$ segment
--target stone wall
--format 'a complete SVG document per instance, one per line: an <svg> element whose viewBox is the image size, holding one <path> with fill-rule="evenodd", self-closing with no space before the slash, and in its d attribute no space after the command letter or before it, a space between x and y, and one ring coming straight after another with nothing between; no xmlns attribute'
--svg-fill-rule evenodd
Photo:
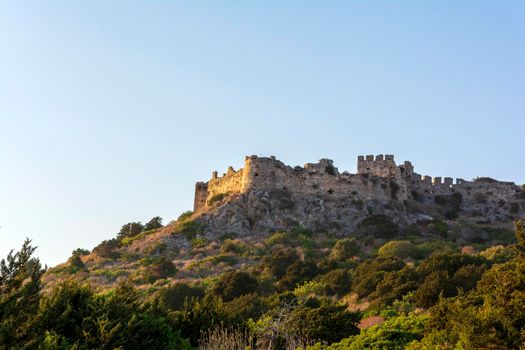
<svg viewBox="0 0 525 350"><path fill-rule="evenodd" d="M489 202L512 201L521 190L513 183L483 178L472 181L457 179L455 183L451 177L432 177L415 173L412 164L406 160L402 165L396 165L393 155L359 156L357 163L358 171L356 175L346 172L340 173L331 160L323 158L316 163L308 163L301 167L292 168L273 157L260 157L254 155L245 157L244 168L236 171L231 167L220 178L215 170L207 183L200 182L196 184L194 210L198 211L209 205L210 199L219 194L234 195L254 191L270 192L276 190L283 190L298 193L309 194L322 198L326 196L337 198L386 201L395 200L401 202L413 197L416 192L428 200L439 194L461 193L467 203L476 203L486 197Z"/></svg>

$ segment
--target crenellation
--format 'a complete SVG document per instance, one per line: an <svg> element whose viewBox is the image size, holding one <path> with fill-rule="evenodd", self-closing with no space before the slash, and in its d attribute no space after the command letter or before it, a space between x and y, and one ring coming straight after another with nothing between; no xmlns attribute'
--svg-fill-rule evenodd
<svg viewBox="0 0 525 350"><path fill-rule="evenodd" d="M427 175L426 175L421 178L422 183L428 185L432 185L432 177Z"/></svg>
<svg viewBox="0 0 525 350"><path fill-rule="evenodd" d="M246 156L244 167L236 171L233 167L229 166L224 176L218 178L217 171L213 171L210 181L195 183L194 211L198 211L206 207L210 199L219 194L231 196L253 191L271 192L276 189L299 193L304 193L322 197L346 199L350 198L371 199L383 201L397 200L402 201L410 197L413 192L424 193L425 200L431 200L432 196L456 192L461 193L466 200L471 200L471 190L474 186L476 191L488 194L499 200L510 198L515 195L517 186L513 183L501 182L488 178L479 178L474 183L457 177L455 185L451 177L433 177L416 173L411 162L407 161L400 165L396 165L393 155L377 155L357 156L357 173L340 172L330 159L321 159L316 163L306 163L303 167L297 166L293 168L284 164L273 156L268 157ZM396 190L392 192L394 182Z"/></svg>

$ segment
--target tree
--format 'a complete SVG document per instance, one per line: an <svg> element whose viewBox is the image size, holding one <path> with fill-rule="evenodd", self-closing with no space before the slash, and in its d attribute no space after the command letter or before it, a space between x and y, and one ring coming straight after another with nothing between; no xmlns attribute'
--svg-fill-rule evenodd
<svg viewBox="0 0 525 350"><path fill-rule="evenodd" d="M359 253L359 247L355 238L346 238L337 241L332 249L330 254L330 258L340 261L344 261L351 258Z"/></svg>
<svg viewBox="0 0 525 350"><path fill-rule="evenodd" d="M285 327L290 333L299 335L300 338L316 341L324 341L330 343L336 342L342 339L360 333L356 323L360 320L360 313L346 311L346 305L336 305L324 303L317 307L300 306L294 309L285 321Z"/></svg>
<svg viewBox="0 0 525 350"><path fill-rule="evenodd" d="M221 297L225 301L230 301L242 295L243 295L255 292L257 290L258 284L257 280L250 274L246 272L240 271L237 271L224 274L218 282L213 289L213 293Z"/></svg>
<svg viewBox="0 0 525 350"><path fill-rule="evenodd" d="M132 237L136 236L141 233L144 229L144 224L143 226L141 222L129 222L121 227L120 231L117 233L118 238L128 237Z"/></svg>
<svg viewBox="0 0 525 350"><path fill-rule="evenodd" d="M113 259L118 258L119 254L117 250L119 246L119 241L116 239L112 239L108 240L104 240L97 246L93 249L93 252L99 256L103 258L108 258Z"/></svg>
<svg viewBox="0 0 525 350"><path fill-rule="evenodd" d="M36 312L40 301L41 281L41 277L45 270L41 266L39 259L31 257L37 248L30 245L31 241L26 239L20 251L15 253L11 251L6 258L0 261L0 348L22 348L32 340L34 330L32 323L33 316Z"/></svg>
<svg viewBox="0 0 525 350"><path fill-rule="evenodd" d="M157 296L162 302L163 305L172 310L182 310L183 307L186 300L193 298L202 298L204 295L204 289L198 287L194 287L183 283L177 283L163 288L158 292Z"/></svg>
<svg viewBox="0 0 525 350"><path fill-rule="evenodd" d="M157 216L155 217L154 217L149 221L145 225L143 230L146 231L158 229L163 227L162 222L162 218L158 216Z"/></svg>
<svg viewBox="0 0 525 350"><path fill-rule="evenodd" d="M282 278L286 274L287 268L299 259L297 253L294 249L288 248L286 249L278 249L272 253L272 255L264 258L263 263L272 275L278 279Z"/></svg>

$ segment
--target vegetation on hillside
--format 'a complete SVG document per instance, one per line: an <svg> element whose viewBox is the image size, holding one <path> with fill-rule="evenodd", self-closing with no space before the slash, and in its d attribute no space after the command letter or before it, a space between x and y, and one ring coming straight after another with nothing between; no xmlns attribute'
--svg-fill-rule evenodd
<svg viewBox="0 0 525 350"><path fill-rule="evenodd" d="M203 236L202 224L186 213L179 220L163 227L160 218L155 218L139 230L136 223L125 224L116 237L97 246L92 252L76 249L67 263L46 272L34 256L35 249L27 240L19 252L13 252L0 263L0 348L55 349L227 349L263 349L440 349L519 348L525 346L525 221L516 221L514 239L507 244L501 244L501 230L493 229L492 239L484 244L476 243L462 249L450 238L459 222L434 222L402 229L384 216L371 216L361 224L354 238L340 238L323 233L315 233L299 226L269 235L265 240L254 242L243 240L233 233L225 233L216 241ZM169 245L172 239L180 240L178 248ZM100 277L112 283L96 284Z"/></svg>

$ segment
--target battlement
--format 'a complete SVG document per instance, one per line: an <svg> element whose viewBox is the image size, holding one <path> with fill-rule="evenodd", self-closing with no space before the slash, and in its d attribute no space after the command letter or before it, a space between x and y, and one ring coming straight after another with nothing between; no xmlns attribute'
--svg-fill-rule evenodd
<svg viewBox="0 0 525 350"><path fill-rule="evenodd" d="M357 167L358 174L365 174L382 177L397 177L410 176L413 172L413 166L409 161L405 161L403 165L397 166L394 159L394 155L387 155L379 154L374 157L374 155L358 156Z"/></svg>
<svg viewBox="0 0 525 350"><path fill-rule="evenodd" d="M332 198L356 198L384 200L405 200L410 197L413 190L433 195L450 193L456 191L468 193L473 186L482 191L489 191L493 188L497 188L497 192L511 194L515 189L515 184L501 182L485 178L471 182L459 178L455 181L450 177L432 177L415 173L412 163L406 160L402 165L397 165L393 155L380 155L357 156L357 175L346 172L340 173L331 159L322 159L315 163L307 163L302 167L298 166L293 168L284 164L273 156L268 157L246 156L243 168L236 170L230 165L221 177L217 171L213 171L209 181L196 183L195 188L194 211L199 210L216 201L210 199L245 193L251 191L271 192L275 190L281 190L304 194L312 194L316 196L328 196Z"/></svg>

